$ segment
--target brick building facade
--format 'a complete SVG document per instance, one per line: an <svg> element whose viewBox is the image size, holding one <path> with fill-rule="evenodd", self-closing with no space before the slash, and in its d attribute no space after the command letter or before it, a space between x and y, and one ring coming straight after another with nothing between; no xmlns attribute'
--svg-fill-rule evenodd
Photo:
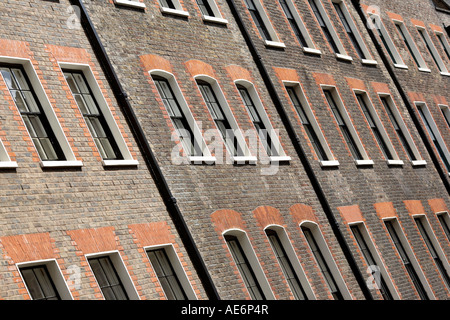
<svg viewBox="0 0 450 320"><path fill-rule="evenodd" d="M0 233L0 299L56 298L79 299L287 299L449 299L450 290L448 190L449 184L448 152L450 113L447 15L430 1L372 2L317 0L112 0L58 1L28 0L12 4L0 0L1 33L0 59L2 115L0 125L2 175ZM421 56L416 65L408 50ZM234 130L234 137L225 136L225 129ZM39 119L48 131L40 134ZM42 286L43 279L51 280L53 285ZM38 111L30 110L37 100Z"/></svg>

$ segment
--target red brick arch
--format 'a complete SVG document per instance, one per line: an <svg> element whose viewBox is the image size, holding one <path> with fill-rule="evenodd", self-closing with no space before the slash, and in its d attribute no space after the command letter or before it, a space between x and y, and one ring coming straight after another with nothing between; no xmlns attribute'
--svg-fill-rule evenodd
<svg viewBox="0 0 450 320"><path fill-rule="evenodd" d="M290 207L289 211L295 223L298 225L304 221L311 221L317 223L315 224L319 224L316 216L312 207L304 204L294 204L294 205Z"/></svg>

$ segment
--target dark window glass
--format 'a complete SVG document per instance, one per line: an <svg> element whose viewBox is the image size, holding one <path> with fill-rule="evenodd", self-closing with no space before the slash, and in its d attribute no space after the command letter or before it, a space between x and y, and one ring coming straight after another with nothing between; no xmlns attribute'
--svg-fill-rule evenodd
<svg viewBox="0 0 450 320"><path fill-rule="evenodd" d="M440 71L442 72L444 70L442 70L440 65L437 60L437 59L430 46L428 41L427 40L425 33L426 31L422 29L418 29L418 31L427 48L435 63L439 70Z"/></svg>
<svg viewBox="0 0 450 320"><path fill-rule="evenodd" d="M304 37L298 26L297 22L296 22L291 10L286 1L287 0L279 0L281 6L289 22L291 27L293 30L295 35L300 43L303 47L308 47L308 46Z"/></svg>
<svg viewBox="0 0 450 320"><path fill-rule="evenodd" d="M424 124L428 132L431 139L437 150L439 155L445 166L448 172L449 171L450 173L450 164L439 141L438 141L434 131L433 131L427 118L424 113L424 109L425 107L418 106L418 110Z"/></svg>
<svg viewBox="0 0 450 320"><path fill-rule="evenodd" d="M297 300L308 300L305 292L295 271L290 261L276 232L272 230L266 230L266 233L272 246L272 248L279 263L280 264L287 281L294 295Z"/></svg>
<svg viewBox="0 0 450 320"><path fill-rule="evenodd" d="M450 111L448 107L444 108L441 108L441 111L443 115L444 119L445 119L448 126L449 128L450 126L450 120L448 116L447 116ZM444 111L447 110L447 113Z"/></svg>
<svg viewBox="0 0 450 320"><path fill-rule="evenodd" d="M404 248L402 243L399 238L392 222L393 221L385 221L385 224L390 235L398 252L407 271L419 295L422 300L429 300L428 296L408 256Z"/></svg>
<svg viewBox="0 0 450 320"><path fill-rule="evenodd" d="M344 6L343 2L339 3L333 3L333 5L343 25L345 30L351 41L357 53L361 59L365 59L366 58L359 43L356 38L355 34L351 28L349 23L345 15L341 6Z"/></svg>
<svg viewBox="0 0 450 320"><path fill-rule="evenodd" d="M89 87L83 74L79 72L64 70L64 75L79 108L93 137L97 147L103 159L107 160L118 159L123 159L104 116L100 109L98 104L94 97L90 87Z"/></svg>
<svg viewBox="0 0 450 320"><path fill-rule="evenodd" d="M99 286L102 291L105 300L129 300L128 296L113 264L109 256L103 256L105 257L92 258L88 259L90 265Z"/></svg>
<svg viewBox="0 0 450 320"><path fill-rule="evenodd" d="M251 97L247 89L241 85L237 85L241 98L257 131L260 139L266 151L269 156L279 156L275 146L271 138L271 132L268 131L262 119L260 114Z"/></svg>
<svg viewBox="0 0 450 320"><path fill-rule="evenodd" d="M227 242L233 257L239 271L252 299L255 300L267 300L262 290L258 281L250 264L237 238L233 236L228 235L224 237Z"/></svg>
<svg viewBox="0 0 450 320"><path fill-rule="evenodd" d="M161 6L164 7L174 9L176 9L174 4L172 0L160 0Z"/></svg>
<svg viewBox="0 0 450 320"><path fill-rule="evenodd" d="M222 107L219 102L210 84L206 82L198 80L197 82L203 97L212 117L216 124L218 128L232 155L237 156L243 156L244 154L240 146L232 128L227 117L224 112Z"/></svg>
<svg viewBox="0 0 450 320"><path fill-rule="evenodd" d="M441 35L437 35L438 38L446 54L448 59L450 60L450 54L448 50L447 51L447 47L444 42L445 41L443 37L445 36Z"/></svg>
<svg viewBox="0 0 450 320"><path fill-rule="evenodd" d="M254 2L254 0L244 0L247 7L253 19L256 26L264 40L266 40L271 41L272 39L266 26Z"/></svg>
<svg viewBox="0 0 450 320"><path fill-rule="evenodd" d="M372 115L369 110L363 95L361 94L357 94L356 96L361 108L377 141L384 155L387 159L392 160L393 158L391 153L387 145L378 128Z"/></svg>
<svg viewBox="0 0 450 320"><path fill-rule="evenodd" d="M337 122L347 144L355 160L361 160L362 156L355 142L353 137L350 132L348 127L342 116L341 112L336 104L331 92L327 91L324 91L327 101Z"/></svg>
<svg viewBox="0 0 450 320"><path fill-rule="evenodd" d="M323 161L325 160L329 160L328 156L324 150L320 141L306 114L304 109L293 87L285 87L293 104L298 114L309 139L312 144L315 151L319 159Z"/></svg>
<svg viewBox="0 0 450 320"><path fill-rule="evenodd" d="M379 36L382 41L385 48L393 62L394 63L398 63L398 62L394 56L392 51L391 50L390 46L387 43L387 41L384 35L381 30L381 25L380 28L375 28L377 31ZM378 18L379 20L382 18ZM381 22L382 21L378 22L381 23Z"/></svg>
<svg viewBox="0 0 450 320"><path fill-rule="evenodd" d="M359 227L354 225L350 227L354 235L359 247L360 248L368 266L376 266L375 260L364 238L359 229ZM381 294L385 300L394 300L385 282L383 275L381 273L375 277L376 270L372 270L372 274L375 279L379 279L379 284L377 280L377 284L378 288Z"/></svg>
<svg viewBox="0 0 450 320"><path fill-rule="evenodd" d="M420 67L420 66L416 57L410 45L409 41L408 41L404 32L400 24L395 24L398 31L401 37L409 51L414 60L416 64L416 65Z"/></svg>
<svg viewBox="0 0 450 320"><path fill-rule="evenodd" d="M186 300L187 297L176 274L164 249L155 249L147 252L149 258L161 285L168 300Z"/></svg>
<svg viewBox="0 0 450 320"><path fill-rule="evenodd" d="M319 0L309 0L309 3L314 13L323 32L327 40L335 53L339 53L339 50L323 18L322 14L321 14L317 5L315 1L321 1Z"/></svg>
<svg viewBox="0 0 450 320"><path fill-rule="evenodd" d="M44 265L30 267L20 268L20 271L24 280L28 290L33 300L61 300L59 295L51 278L47 268L45 265Z"/></svg>
<svg viewBox="0 0 450 320"><path fill-rule="evenodd" d="M389 103L388 102L386 97L380 97L380 101L381 100L384 107L393 126L401 142L407 153L407 154L412 161L417 160L417 159L412 150L411 147L408 142L391 109L391 107Z"/></svg>
<svg viewBox="0 0 450 320"><path fill-rule="evenodd" d="M310 247L320 269L322 273L335 300L343 300L343 296L339 289L326 261L310 229L305 227L301 227L307 241Z"/></svg>
<svg viewBox="0 0 450 320"><path fill-rule="evenodd" d="M437 252L425 228L421 219L419 218L415 218L415 221L420 232L429 250L429 251L437 266L439 271L441 274L448 288L450 288L450 279L442 261L437 253Z"/></svg>
<svg viewBox="0 0 450 320"><path fill-rule="evenodd" d="M209 1L211 0L196 0L199 7L203 15L208 16L214 17L214 13L211 7Z"/></svg>
<svg viewBox="0 0 450 320"><path fill-rule="evenodd" d="M42 161L47 161L66 160L66 159L50 125L43 109L24 71L21 66L0 66L0 72L21 115L27 129Z"/></svg>
<svg viewBox="0 0 450 320"><path fill-rule="evenodd" d="M441 214L437 216L439 221L440 222L443 229L449 241L450 241L450 229L447 223L446 224L445 218L443 214Z"/></svg>
<svg viewBox="0 0 450 320"><path fill-rule="evenodd" d="M191 127L187 121L186 117L177 100L168 81L162 77L153 76L153 79L163 102L175 128L180 139L187 154L194 156L202 156L202 151L195 138Z"/></svg>

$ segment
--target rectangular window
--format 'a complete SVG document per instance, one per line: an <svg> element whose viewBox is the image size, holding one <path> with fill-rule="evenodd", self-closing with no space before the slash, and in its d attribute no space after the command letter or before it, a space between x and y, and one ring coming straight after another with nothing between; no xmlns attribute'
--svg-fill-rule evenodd
<svg viewBox="0 0 450 320"><path fill-rule="evenodd" d="M164 292L168 300L186 300L187 296L175 271L164 248L146 251L151 262L153 268L156 274Z"/></svg>
<svg viewBox="0 0 450 320"><path fill-rule="evenodd" d="M284 12L293 31L298 40L303 47L308 47L308 45L304 36L298 25L293 13L287 1L291 1L289 0L279 0L281 6Z"/></svg>
<svg viewBox="0 0 450 320"><path fill-rule="evenodd" d="M171 0L159 0L161 4L161 6L172 9L176 9L174 2Z"/></svg>
<svg viewBox="0 0 450 320"><path fill-rule="evenodd" d="M104 116L82 72L76 71L63 70L65 78L71 90L77 104L92 135L98 150L104 160L118 160L123 158Z"/></svg>
<svg viewBox="0 0 450 320"><path fill-rule="evenodd" d="M305 109L293 87L286 86L286 89L302 124L318 158L322 161L327 161L331 159L326 152L316 132L316 130L313 126L311 121L310 121Z"/></svg>
<svg viewBox="0 0 450 320"><path fill-rule="evenodd" d="M450 110L448 106L442 106L441 104L440 108L444 118L448 127L450 128Z"/></svg>
<svg viewBox="0 0 450 320"><path fill-rule="evenodd" d="M448 221L449 220L448 213L440 213L442 214L438 214L437 217L441 225L448 240L450 241L450 229Z"/></svg>
<svg viewBox="0 0 450 320"><path fill-rule="evenodd" d="M245 285L250 295L253 300L267 300L255 274L253 269L248 260L236 236L226 235L225 239L231 252L236 265L241 275Z"/></svg>
<svg viewBox="0 0 450 320"><path fill-rule="evenodd" d="M432 232L426 219L427 218L422 218L416 217L414 219L421 235L426 244L427 247L436 265L448 288L450 288L450 278L445 268L442 260L440 256L442 253L441 251L437 251L439 245L435 239L435 238L430 235ZM446 259L445 254L443 259Z"/></svg>
<svg viewBox="0 0 450 320"><path fill-rule="evenodd" d="M336 41L331 32L335 32L334 31L330 31L331 25L326 16L325 18L323 14L321 11L323 11L323 8L321 8L321 4L317 5L317 1L321 1L319 0L308 0L312 10L327 40L335 53L340 53L340 51L336 42Z"/></svg>
<svg viewBox="0 0 450 320"><path fill-rule="evenodd" d="M260 34L264 40L271 41L273 40L265 23L258 8L254 2L259 0L245 0L245 3L248 9L257 28Z"/></svg>
<svg viewBox="0 0 450 320"><path fill-rule="evenodd" d="M429 111L427 106L424 104L417 104L417 108L420 116L427 131L440 157L446 168L447 172L450 172L450 155L448 151L436 125Z"/></svg>
<svg viewBox="0 0 450 320"><path fill-rule="evenodd" d="M377 267L377 264L372 253L365 240L360 230L360 227L356 225L352 225L350 228L355 238L365 260L366 260L366 264L370 267ZM384 279L383 274L379 271L380 267L378 267L378 271L376 269L372 269L372 274L377 282L378 289L379 289L381 294L385 300L393 300L393 297ZM376 277L375 272L380 272Z"/></svg>
<svg viewBox="0 0 450 320"><path fill-rule="evenodd" d="M422 300L429 300L427 293L419 278L419 277L411 261L402 241L401 241L394 225L393 221L387 220L389 221L385 221L385 225L396 248L407 271L419 295Z"/></svg>
<svg viewBox="0 0 450 320"><path fill-rule="evenodd" d="M30 295L33 300L62 300L51 277L46 265L38 265L36 266L28 267L24 267L19 269L24 280L27 288Z"/></svg>
<svg viewBox="0 0 450 320"><path fill-rule="evenodd" d="M427 67L421 55L412 38L408 32L405 26L402 22L394 22L395 26L400 36L402 41L403 41L414 60L420 71L430 71Z"/></svg>
<svg viewBox="0 0 450 320"><path fill-rule="evenodd" d="M60 161L67 160L58 141L40 102L22 66L16 65L1 65L0 71L14 101L19 111L39 155L42 161Z"/></svg>
<svg viewBox="0 0 450 320"><path fill-rule="evenodd" d="M103 256L101 257L89 258L88 261L90 265L99 286L104 296L105 300L129 300L129 298L122 282L109 256Z"/></svg>
<svg viewBox="0 0 450 320"><path fill-rule="evenodd" d="M295 271L290 261L282 244L280 239L275 231L268 229L267 228L266 233L276 257L282 269L286 279L293 293L294 297L298 300L308 300L305 292Z"/></svg>
<svg viewBox="0 0 450 320"><path fill-rule="evenodd" d="M440 42L444 51L445 52L448 59L449 61L450 59L450 47L444 35L445 34L440 33L436 33L436 35Z"/></svg>
<svg viewBox="0 0 450 320"><path fill-rule="evenodd" d="M343 296L338 287L335 279L327 263L325 258L316 241L311 230L308 228L302 226L301 228L304 234L309 246L322 273L335 300L343 300Z"/></svg>
<svg viewBox="0 0 450 320"><path fill-rule="evenodd" d="M392 61L396 67L401 68L407 68L397 50L382 21L381 20L380 16L371 14L370 18L375 26L375 30L377 31L378 35L382 42Z"/></svg>
<svg viewBox="0 0 450 320"><path fill-rule="evenodd" d="M214 16L214 13L210 4L208 0L196 0L199 7L203 15L208 16Z"/></svg>
<svg viewBox="0 0 450 320"><path fill-rule="evenodd" d="M417 28L418 32L420 35L426 46L436 65L441 73L448 73L447 69L430 38L429 35L426 30L422 28Z"/></svg>

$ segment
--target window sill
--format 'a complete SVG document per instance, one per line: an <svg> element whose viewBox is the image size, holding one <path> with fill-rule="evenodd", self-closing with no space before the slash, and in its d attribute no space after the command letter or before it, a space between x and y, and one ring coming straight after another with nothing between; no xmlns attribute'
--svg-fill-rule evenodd
<svg viewBox="0 0 450 320"><path fill-rule="evenodd" d="M111 166L136 166L138 165L138 161L136 160L102 160L102 165L106 167Z"/></svg>
<svg viewBox="0 0 450 320"><path fill-rule="evenodd" d="M428 163L424 160L413 160L415 161L411 161L412 166L422 166L427 164Z"/></svg>
<svg viewBox="0 0 450 320"><path fill-rule="evenodd" d="M247 163L252 164L256 164L257 160L257 157L253 156L235 156L237 157L232 157L232 160L234 164L243 164Z"/></svg>
<svg viewBox="0 0 450 320"><path fill-rule="evenodd" d="M375 60L367 59L362 59L361 62L362 64L367 65L376 65L379 63Z"/></svg>
<svg viewBox="0 0 450 320"><path fill-rule="evenodd" d="M284 48L286 47L284 43L280 42L274 41L265 40L265 45L269 47Z"/></svg>
<svg viewBox="0 0 450 320"><path fill-rule="evenodd" d="M210 16L202 16L202 19L207 22L218 23L216 24L221 24L225 25L228 24L228 20L221 18Z"/></svg>
<svg viewBox="0 0 450 320"><path fill-rule="evenodd" d="M424 72L431 73L431 70L427 68L418 68L419 71Z"/></svg>
<svg viewBox="0 0 450 320"><path fill-rule="evenodd" d="M342 54L338 53L335 54L338 59L348 61L353 61L353 58L347 55Z"/></svg>
<svg viewBox="0 0 450 320"><path fill-rule="evenodd" d="M40 163L41 167L46 168L53 168L74 167L82 167L83 165L82 161L41 161Z"/></svg>
<svg viewBox="0 0 450 320"><path fill-rule="evenodd" d="M440 72L441 75L446 76L450 76L450 73L448 72Z"/></svg>
<svg viewBox="0 0 450 320"><path fill-rule="evenodd" d="M387 160L387 164L390 165L402 165L405 163L401 160Z"/></svg>
<svg viewBox="0 0 450 320"><path fill-rule="evenodd" d="M329 160L325 161L320 161L320 166L323 167L336 167L340 165L339 161L335 160Z"/></svg>
<svg viewBox="0 0 450 320"><path fill-rule="evenodd" d="M269 158L271 163L286 162L288 162L292 160L291 157L287 156L270 156Z"/></svg>
<svg viewBox="0 0 450 320"><path fill-rule="evenodd" d="M5 168L17 168L18 166L17 162L13 161L0 161L0 169Z"/></svg>
<svg viewBox="0 0 450 320"><path fill-rule="evenodd" d="M368 165L366 166L372 165L374 164L373 160L355 160L356 165L359 166L364 166Z"/></svg>
<svg viewBox="0 0 450 320"><path fill-rule="evenodd" d="M319 55L323 54L322 53L320 50L312 48L307 47L303 47L303 51L307 53Z"/></svg>
<svg viewBox="0 0 450 320"><path fill-rule="evenodd" d="M187 17L189 16L189 12L182 10L168 8L164 7L160 7L160 11L163 13L165 13L178 16Z"/></svg>
<svg viewBox="0 0 450 320"><path fill-rule="evenodd" d="M394 67L401 69L408 69L408 66L403 64L394 64Z"/></svg>
<svg viewBox="0 0 450 320"><path fill-rule="evenodd" d="M114 0L114 3L120 5L132 7L137 8L142 8L140 9L146 8L146 5L142 2L135 1L123 0Z"/></svg>
<svg viewBox="0 0 450 320"><path fill-rule="evenodd" d="M216 162L216 158L213 156L189 156L188 158L191 164L213 164Z"/></svg>

